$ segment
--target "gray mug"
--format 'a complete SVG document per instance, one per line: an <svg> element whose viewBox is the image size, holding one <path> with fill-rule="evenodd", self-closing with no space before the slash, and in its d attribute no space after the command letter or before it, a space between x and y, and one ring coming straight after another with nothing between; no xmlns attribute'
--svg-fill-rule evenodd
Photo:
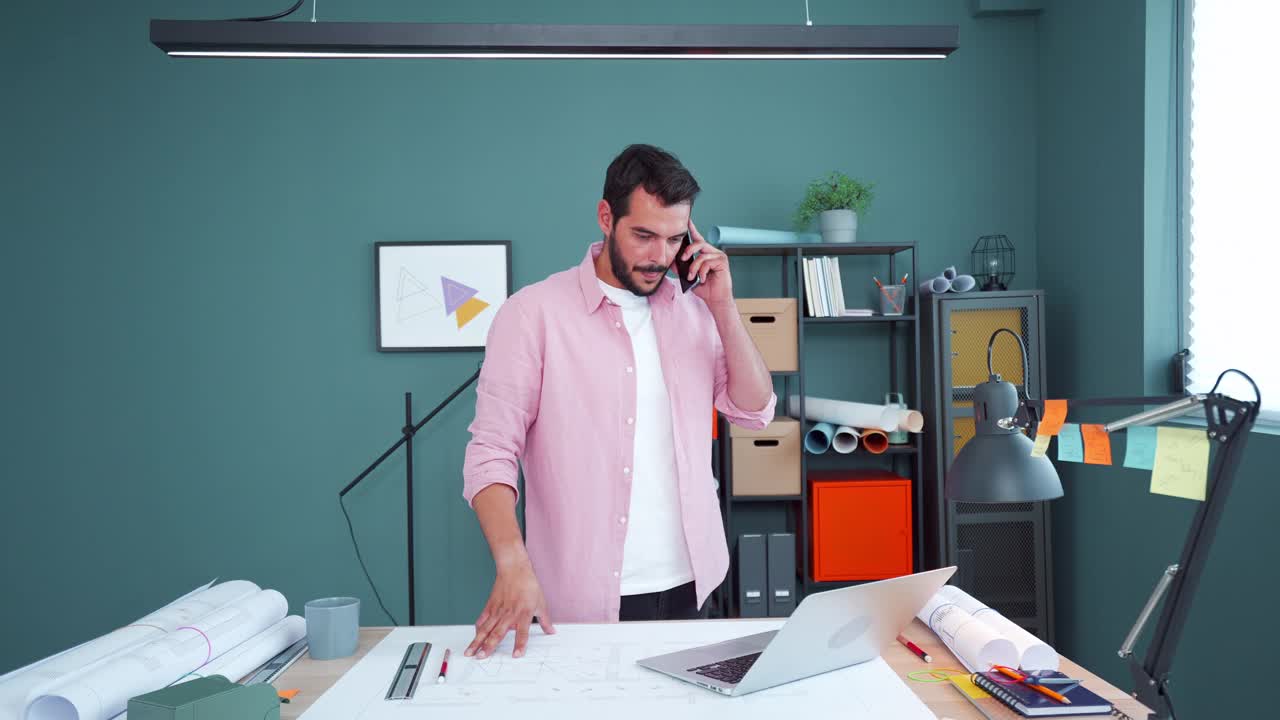
<svg viewBox="0 0 1280 720"><path fill-rule="evenodd" d="M358 598L346 597L334 597L309 601L305 605L305 615L310 658L318 660L327 660L351 656L358 646L359 632L360 602Z"/></svg>

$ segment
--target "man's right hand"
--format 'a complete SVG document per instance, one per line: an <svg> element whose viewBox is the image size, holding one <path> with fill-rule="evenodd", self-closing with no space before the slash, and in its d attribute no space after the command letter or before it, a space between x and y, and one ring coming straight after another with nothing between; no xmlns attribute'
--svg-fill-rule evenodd
<svg viewBox="0 0 1280 720"><path fill-rule="evenodd" d="M463 654L483 658L489 656L512 628L516 631L513 657L523 657L528 640L531 622L535 615L545 634L553 634L555 630L548 613L544 596L531 565L526 557L506 567L499 566L493 589L484 609L476 621L476 636Z"/></svg>

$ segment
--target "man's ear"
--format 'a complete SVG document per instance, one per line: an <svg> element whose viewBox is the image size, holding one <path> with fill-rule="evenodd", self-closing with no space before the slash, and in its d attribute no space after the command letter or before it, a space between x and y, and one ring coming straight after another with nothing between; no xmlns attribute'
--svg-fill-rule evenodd
<svg viewBox="0 0 1280 720"><path fill-rule="evenodd" d="M613 229L613 217L611 208L607 200L601 199L597 206L597 217L600 228L604 236L610 235Z"/></svg>

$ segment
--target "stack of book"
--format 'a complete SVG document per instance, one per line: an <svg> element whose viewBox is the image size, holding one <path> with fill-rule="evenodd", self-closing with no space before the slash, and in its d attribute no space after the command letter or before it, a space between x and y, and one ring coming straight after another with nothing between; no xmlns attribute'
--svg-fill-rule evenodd
<svg viewBox="0 0 1280 720"><path fill-rule="evenodd" d="M846 308L839 266L837 257L824 257L804 258L804 274L806 310L809 317L866 317L874 314L871 308Z"/></svg>

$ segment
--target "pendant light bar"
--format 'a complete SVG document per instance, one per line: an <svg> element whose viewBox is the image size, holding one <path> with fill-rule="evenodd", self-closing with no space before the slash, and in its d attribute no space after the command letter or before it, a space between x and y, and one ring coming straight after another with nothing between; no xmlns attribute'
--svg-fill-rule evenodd
<svg viewBox="0 0 1280 720"><path fill-rule="evenodd" d="M943 59L958 47L957 26L815 26L785 25L542 25L327 22L270 22L151 20L151 43L174 57L317 58L665 59Z"/></svg>

